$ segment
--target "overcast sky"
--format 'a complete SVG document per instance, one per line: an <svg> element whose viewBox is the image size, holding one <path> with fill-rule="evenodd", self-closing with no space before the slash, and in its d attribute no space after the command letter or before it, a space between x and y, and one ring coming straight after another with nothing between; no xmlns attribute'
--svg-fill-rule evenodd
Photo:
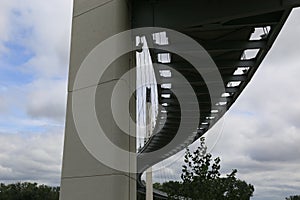
<svg viewBox="0 0 300 200"><path fill-rule="evenodd" d="M54 185L58 185L60 181L60 175L62 151L66 97L66 87L68 63L72 4L71 0L38 1L34 0L21 1L17 0L0 0L0 182L34 181ZM300 9L293 12L272 49L255 75L253 79L233 106L223 122L222 128L214 132L221 133L220 138L212 150L213 156L221 156L223 172L228 172L235 167L239 170L239 177L256 186L254 200L282 200L287 196L300 193L300 96L299 85L300 63L299 59L300 51ZM169 169L170 174L175 172Z"/></svg>

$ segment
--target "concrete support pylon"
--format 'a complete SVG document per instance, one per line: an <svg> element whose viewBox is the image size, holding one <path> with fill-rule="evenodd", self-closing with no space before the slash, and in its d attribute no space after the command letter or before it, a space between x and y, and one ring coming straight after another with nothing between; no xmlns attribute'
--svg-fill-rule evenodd
<svg viewBox="0 0 300 200"><path fill-rule="evenodd" d="M131 55L124 55L114 62L108 69L98 84L85 86L79 89L73 89L74 81L80 65L93 48L106 39L122 31L128 30L131 26L130 21L130 2L126 0L74 0L74 4L72 28L71 49L67 110L64 147L60 200L130 200L136 200L136 178L134 174L114 169L92 156L80 139L78 131L74 123L82 123L74 120L72 102L74 95L87 92L91 89L95 89L96 93L95 97L86 96L86 98L94 98L96 115L104 129L107 136L112 143L128 152L128 160L125 158L120 159L120 155L116 152L110 152L103 147L99 147L115 164L123 160L127 161L119 164L135 168L136 162L129 156L130 152L136 152L136 143L135 138L123 132L116 123L111 112L111 98L114 87L119 80L124 82L122 91L114 101L117 103L130 95L128 80L121 80L121 76L130 69ZM131 134L135 132L135 128L129 122L130 119L124 118L128 130L130 130ZM135 110L135 102L131 102L130 110L134 118ZM97 134L97 130L91 130L92 128L87 125L86 130Z"/></svg>
<svg viewBox="0 0 300 200"><path fill-rule="evenodd" d="M153 187L152 172L152 167L151 167L147 169L146 174L146 200L153 200Z"/></svg>
<svg viewBox="0 0 300 200"><path fill-rule="evenodd" d="M149 93L150 93L148 97L147 95L146 110L146 125L147 123L146 137L148 137L148 138L152 135L153 131L152 125L153 121L152 116L152 104L150 99L151 99L151 90L150 89L147 91L150 91ZM146 170L146 200L153 200L153 188L152 171L152 167L151 167Z"/></svg>

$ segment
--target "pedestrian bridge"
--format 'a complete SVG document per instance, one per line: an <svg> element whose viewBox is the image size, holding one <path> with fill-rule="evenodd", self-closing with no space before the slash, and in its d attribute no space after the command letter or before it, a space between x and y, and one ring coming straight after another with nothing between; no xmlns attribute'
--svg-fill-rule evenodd
<svg viewBox="0 0 300 200"><path fill-rule="evenodd" d="M149 51L157 81L158 101L160 108L157 115L156 124L152 134L138 152L137 162L140 175L149 167L177 153L206 133L230 108L250 81L274 43L292 10L295 6L299 6L300 1L276 1L272 0L262 1L199 1L159 0L155 1L139 0L133 2L133 28L149 26L156 27L163 27L178 31L190 37L204 48L200 50L187 42L182 42L174 35L167 30L147 36L147 43L151 43ZM199 56L199 60L207 65L194 65L181 55L202 54L205 50L213 63L204 59L205 55ZM221 80L214 77L210 81L206 78L216 71L220 72ZM199 117L188 114L199 109ZM142 193L144 185L139 181L139 188ZM181 56L171 51L178 48ZM187 90L186 85L190 85L192 90ZM195 98L186 98L190 96L195 96Z"/></svg>
<svg viewBox="0 0 300 200"><path fill-rule="evenodd" d="M170 157L194 142L218 122L234 103L250 81L271 48L283 27L293 8L300 6L300 0L253 0L249 1L227 0L112 0L74 0L68 94L66 125L61 185L60 200L94 200L98 199L115 200L129 200L136 199L136 187L141 194L145 193L145 187L141 179L142 174L150 167ZM146 129L143 140L136 148L136 126L131 124L131 118L136 118L151 127ZM146 85L137 89L135 95L132 95L131 84L136 82L123 77L137 62L136 81ZM129 29L133 29L127 43L115 37ZM154 196L165 200L166 194L154 190ZM140 114L135 111L143 104L143 110ZM119 118L120 122L125 128L121 129L115 117ZM123 106L126 98L130 99L129 105ZM142 69L143 64L147 63L148 68ZM118 84L122 87L115 93ZM99 79L98 75L100 71L103 76ZM129 52L124 51L128 46ZM128 117L127 112L133 115Z"/></svg>

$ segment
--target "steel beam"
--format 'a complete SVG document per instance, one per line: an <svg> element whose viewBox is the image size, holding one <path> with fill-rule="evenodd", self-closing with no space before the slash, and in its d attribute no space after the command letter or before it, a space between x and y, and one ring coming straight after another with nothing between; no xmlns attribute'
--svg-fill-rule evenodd
<svg viewBox="0 0 300 200"><path fill-rule="evenodd" d="M181 0L158 0L156 1L141 0L135 1L133 6L134 10L133 22L135 27L148 26L166 27L181 30L185 28L198 26L203 24L216 23L224 23L233 19L242 18L274 12L283 10L287 8L291 8L294 6L299 4L299 1L293 0L288 1L276 0L254 0L241 3L239 0L217 1L210 1L188 0L183 1Z"/></svg>

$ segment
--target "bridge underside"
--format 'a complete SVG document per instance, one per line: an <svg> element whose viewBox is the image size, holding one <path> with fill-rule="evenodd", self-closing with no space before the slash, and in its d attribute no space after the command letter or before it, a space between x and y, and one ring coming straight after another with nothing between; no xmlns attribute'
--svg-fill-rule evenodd
<svg viewBox="0 0 300 200"><path fill-rule="evenodd" d="M198 102L185 102L191 110L198 104L200 111L200 118L196 135L191 142L199 138L213 126L225 113L232 105L250 81L256 71L272 46L293 8L300 5L300 0L291 1L273 0L260 1L258 0L241 2L236 0L222 1L207 1L189 0L185 1L177 0L158 0L154 1L144 0L133 1L133 28L146 27L162 27L172 29L188 35L205 48L215 63L222 77L225 92L219 94L220 102L213 102L208 90L208 84L214 84L205 82L202 75L191 64L181 57L171 52L163 51L155 49L150 50L153 63L161 64L158 58L160 54L169 54L171 61L167 64L173 71L177 71L185 77L189 82L197 96ZM182 109L178 101L178 93L176 97L171 89L162 88L159 84L159 96L169 95L169 98L160 98L159 102L161 105L168 104L163 108L167 111L159 115L157 124L164 124L160 131L151 137L140 151L137 159L138 169L141 173L148 167L183 149L182 143L178 143L176 149L163 151L162 148L173 140L177 133L179 126L182 126L182 121L181 115ZM161 83L169 83L174 87L180 88L182 83L174 77L165 77L159 76L159 72L167 69L158 65L154 65L154 69L158 75L157 78ZM153 157L149 152L159 152L160 156ZM179 94L185 96L189 94L182 90ZM182 135L183 141L190 135L187 132L186 135ZM189 123L183 124L183 126L189 127ZM172 45L172 38L169 38L170 44ZM192 50L187 47L187 53Z"/></svg>
<svg viewBox="0 0 300 200"><path fill-rule="evenodd" d="M136 199L136 174L128 173L126 170L122 171L117 167L122 166L135 172L137 158L137 170L141 174L149 167L174 154L184 148L183 141L194 141L206 132L219 120L235 101L252 78L255 72L273 44L293 7L300 6L300 0L257 0L245 1L229 0L225 1L173 0L74 0L68 97L60 200L83 199L89 200L100 199L117 200L122 199L129 200ZM178 99L192 94L182 89L184 85L177 76L168 77L160 76L160 71L165 69L163 65L156 65L155 69L159 83L172 83L172 88L163 87L159 84L159 102L165 109L165 113L160 113L157 124L163 124L139 152L137 157L130 157L136 152L135 139L121 130L115 121L111 110L112 94L115 86L120 80L124 87L114 98L116 105L123 105L123 98L131 96L131 88L126 84L132 80L122 80L122 75L129 71L133 59L133 55L125 55L111 65L109 70L105 71L105 76L98 82L91 82L89 75L82 77L82 84L75 87L76 77L84 60L99 43L114 35L131 28L148 27L152 26L173 29L189 36L204 47L216 65L220 73L225 92L217 94L219 102L213 102L208 89L212 83L205 82L203 75L198 73L198 69L182 57L176 54L156 49L154 44L151 51L152 62L160 64L159 55L169 53L172 61L167 64L174 75L176 70L185 77L196 95L196 100L185 102L185 110ZM91 109L107 131L107 135L112 142L126 151L126 156L122 156L117 152L107 150L103 141L89 140L95 147L99 147L105 158L109 158L115 168L109 166L94 157L84 144L80 136L87 135L102 135L90 122L90 113L86 113L85 108ZM127 116L123 117L124 109L120 106L118 112L130 133L135 132L136 127L131 124ZM200 107L200 119L192 118L184 119L181 113L193 111L195 107ZM196 133L192 139L189 132L177 134L179 126ZM74 117L74 108L80 111L82 118L76 121ZM248 50L257 50L256 55L250 58L246 56ZM250 38L256 30L262 31L255 40ZM174 142L174 148L165 150L161 147ZM135 114L135 102L130 102L130 112ZM195 130L191 130L190 122L197 120ZM145 192L142 183L138 181L140 193ZM157 193L153 196L164 198L165 194ZM99 70L106 67L94 62ZM176 45L171 42L176 38L169 37L170 42L169 46ZM177 97L172 93L174 88L178 89ZM77 129L79 124L83 129L80 134ZM95 107L91 108L91 102L97 102ZM95 94L92 98L90 93L95 90ZM153 152L158 156L149 156ZM194 51L187 46L187 51ZM72 102L78 102L75 107ZM173 140L178 136L179 140Z"/></svg>

